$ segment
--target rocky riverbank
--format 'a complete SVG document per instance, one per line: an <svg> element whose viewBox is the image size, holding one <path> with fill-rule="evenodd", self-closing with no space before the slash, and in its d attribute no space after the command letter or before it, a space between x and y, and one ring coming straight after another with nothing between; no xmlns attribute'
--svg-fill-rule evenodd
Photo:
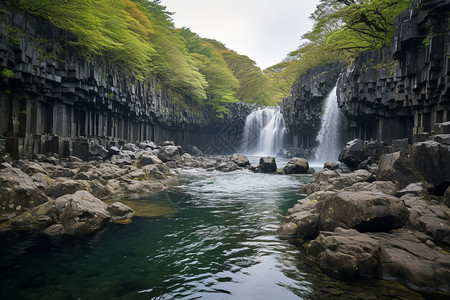
<svg viewBox="0 0 450 300"><path fill-rule="evenodd" d="M61 158L56 154L36 155L34 160L13 160L8 153L0 157L0 228L6 231L15 230L40 230L49 235L77 235L92 232L111 222L129 222L135 213L140 216L145 216L140 207L130 199L142 198L149 194L161 191L176 183L176 175L184 168L200 168L212 171L230 172L244 168L255 172L289 174L310 172L308 162L302 159L292 159L284 169L278 168L274 157L263 157L258 165L251 165L246 155L237 153L227 156L207 156L195 147L189 147L189 153L184 153L184 149L170 141L163 142L158 145L151 141L145 141L138 144L127 143L120 147L112 146L107 150L99 144L91 149L87 161L77 157ZM125 201L129 206L125 205L119 201Z"/></svg>
<svg viewBox="0 0 450 300"><path fill-rule="evenodd" d="M304 239L308 258L315 262L323 269L336 274L342 278L355 278L360 276L390 279L397 279L416 289L450 291L450 252L450 210L449 206L450 194L450 177L447 173L450 154L449 134L440 134L408 147L407 143L396 153L392 147L386 149L380 141L365 142L357 140L348 143L346 147L341 153L340 160L346 162L351 168L339 168L337 164L326 164L323 171L318 173L314 182L304 186L302 190L307 196L289 209L284 224L278 229L279 235Z"/></svg>

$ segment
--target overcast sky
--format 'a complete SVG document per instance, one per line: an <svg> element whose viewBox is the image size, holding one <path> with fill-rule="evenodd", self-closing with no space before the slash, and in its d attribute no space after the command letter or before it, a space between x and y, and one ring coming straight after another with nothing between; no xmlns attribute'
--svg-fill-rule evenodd
<svg viewBox="0 0 450 300"><path fill-rule="evenodd" d="M176 27L188 27L202 37L215 39L223 43L229 48L240 54L246 55L256 62L259 67L266 68L279 62L290 52L296 49L301 43L301 36L312 28L313 23L307 18L314 10L319 0L198 0L161 0L161 4L167 7L168 11L175 12L173 16Z"/></svg>

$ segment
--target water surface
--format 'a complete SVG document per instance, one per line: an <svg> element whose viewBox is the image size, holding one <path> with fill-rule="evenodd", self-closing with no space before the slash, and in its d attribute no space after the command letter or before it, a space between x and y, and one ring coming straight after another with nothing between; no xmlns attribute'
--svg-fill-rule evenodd
<svg viewBox="0 0 450 300"><path fill-rule="evenodd" d="M131 224L110 226L86 237L70 237L50 238L38 233L14 233L3 236L0 248L0 299L325 299L403 299L398 297L421 299L419 295L394 282L374 281L341 282L328 277L305 259L304 249L291 241L280 239L275 231L282 222L287 210L302 196L298 191L301 185L311 180L310 176L286 176L251 173L247 171L224 173L191 170L179 176L179 187L139 200L139 207L146 203L150 204L146 211L146 217L135 217Z"/></svg>

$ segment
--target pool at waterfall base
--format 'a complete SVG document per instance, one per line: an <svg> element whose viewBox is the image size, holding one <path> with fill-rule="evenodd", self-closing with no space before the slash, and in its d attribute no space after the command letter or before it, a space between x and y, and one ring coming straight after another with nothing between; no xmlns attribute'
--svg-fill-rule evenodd
<svg viewBox="0 0 450 300"><path fill-rule="evenodd" d="M89 236L50 238L40 233L18 232L4 234L0 248L0 266L3 271L0 276L0 299L222 299L422 299L421 295L394 281L372 280L340 281L325 274L306 258L304 248L300 241L283 239L277 236L276 230L282 223L287 210L303 196L299 192L300 187L313 179L310 175L294 176L285 176L270 174L255 174L245 170L228 173L189 170L178 176L178 185L172 189L138 200L141 206L149 205L154 215L145 217L134 217L131 224L113 224Z"/></svg>

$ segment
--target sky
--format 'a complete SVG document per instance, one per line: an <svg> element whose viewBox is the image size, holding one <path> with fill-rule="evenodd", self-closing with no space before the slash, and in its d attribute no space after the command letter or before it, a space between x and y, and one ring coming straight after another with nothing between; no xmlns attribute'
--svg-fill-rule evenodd
<svg viewBox="0 0 450 300"><path fill-rule="evenodd" d="M187 27L204 38L209 38L217 40L223 43L229 48L254 60L261 69L266 68L282 61L288 53L295 50L302 43L301 36L312 28L313 22L308 18L320 0L194 0L161 0L161 4L167 7L168 11L175 13L172 17L177 28Z"/></svg>

